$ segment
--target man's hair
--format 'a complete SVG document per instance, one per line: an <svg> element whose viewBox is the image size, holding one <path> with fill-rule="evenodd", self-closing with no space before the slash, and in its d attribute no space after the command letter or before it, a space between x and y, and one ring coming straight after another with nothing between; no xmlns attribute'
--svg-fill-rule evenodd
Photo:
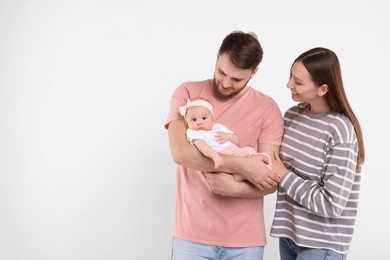
<svg viewBox="0 0 390 260"><path fill-rule="evenodd" d="M251 32L245 33L241 31L234 31L227 35L224 39L218 51L218 55L228 54L232 63L237 67L243 69L256 69L262 60L263 56L263 50L261 46L255 33Z"/></svg>

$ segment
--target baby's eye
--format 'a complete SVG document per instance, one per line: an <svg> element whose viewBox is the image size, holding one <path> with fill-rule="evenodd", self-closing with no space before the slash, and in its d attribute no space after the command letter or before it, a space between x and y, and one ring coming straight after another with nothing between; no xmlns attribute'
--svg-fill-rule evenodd
<svg viewBox="0 0 390 260"><path fill-rule="evenodd" d="M192 123L193 122L196 122L198 120L195 118L191 118Z"/></svg>
<svg viewBox="0 0 390 260"><path fill-rule="evenodd" d="M206 120L208 118L205 116L201 119Z"/></svg>

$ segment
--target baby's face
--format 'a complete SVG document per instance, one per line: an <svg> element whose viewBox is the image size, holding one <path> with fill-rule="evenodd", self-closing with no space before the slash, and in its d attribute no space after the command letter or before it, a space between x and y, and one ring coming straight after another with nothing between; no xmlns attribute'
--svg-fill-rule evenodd
<svg viewBox="0 0 390 260"><path fill-rule="evenodd" d="M213 125L213 116L210 111L206 108L201 106L194 106L196 107L191 107L187 109L187 112L185 118L189 128L193 130L211 130Z"/></svg>

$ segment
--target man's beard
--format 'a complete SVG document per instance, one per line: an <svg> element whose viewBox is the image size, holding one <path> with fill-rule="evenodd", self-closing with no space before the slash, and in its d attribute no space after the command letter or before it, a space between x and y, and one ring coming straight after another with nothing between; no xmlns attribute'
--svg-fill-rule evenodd
<svg viewBox="0 0 390 260"><path fill-rule="evenodd" d="M213 88L214 92L218 98L224 99L228 99L236 95L242 91L246 86L248 83L250 79L239 89L233 89L231 93L227 94L224 93L220 91L218 83L215 77L214 76L213 83Z"/></svg>

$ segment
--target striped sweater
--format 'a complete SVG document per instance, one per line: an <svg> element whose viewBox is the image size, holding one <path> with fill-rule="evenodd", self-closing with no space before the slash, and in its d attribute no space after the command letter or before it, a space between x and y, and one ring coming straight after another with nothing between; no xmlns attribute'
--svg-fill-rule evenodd
<svg viewBox="0 0 390 260"><path fill-rule="evenodd" d="M357 140L353 126L349 119L343 114L332 112L317 115L310 112L307 104L302 103L289 109L285 114L285 131L281 148L281 158L287 168L291 170L281 181L278 191L275 213L270 235L274 237L286 237L292 239L297 245L305 247L330 249L342 254L347 254L352 239L357 211L360 186L360 173L356 173L357 147Z"/></svg>

